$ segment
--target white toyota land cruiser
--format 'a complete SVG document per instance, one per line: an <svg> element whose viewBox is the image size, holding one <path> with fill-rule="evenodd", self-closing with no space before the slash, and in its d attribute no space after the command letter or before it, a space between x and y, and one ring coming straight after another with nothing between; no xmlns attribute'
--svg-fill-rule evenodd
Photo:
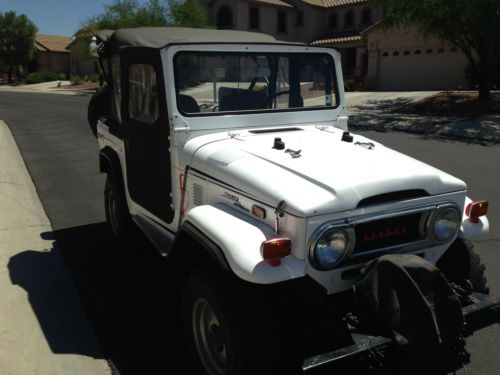
<svg viewBox="0 0 500 375"><path fill-rule="evenodd" d="M489 298L482 266L467 240L488 231L487 202L469 200L465 182L359 135L349 134L339 52L332 49L280 42L271 37L255 33L177 28L141 28L99 32L92 43L107 82L89 103L89 122L99 141L101 171L107 174L105 193L106 216L117 242L126 245L138 227L177 269L183 284L182 301L184 332L193 360L193 372L210 374L309 373L335 367L361 372L371 368L397 368L401 365L420 371L446 371L458 368L468 361L463 339L477 329L498 321L498 302Z"/></svg>

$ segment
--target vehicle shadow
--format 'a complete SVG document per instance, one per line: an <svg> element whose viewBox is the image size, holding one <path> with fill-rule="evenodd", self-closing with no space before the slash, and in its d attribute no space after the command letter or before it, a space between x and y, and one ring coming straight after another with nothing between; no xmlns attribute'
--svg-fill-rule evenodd
<svg viewBox="0 0 500 375"><path fill-rule="evenodd" d="M27 291L29 301L52 352L59 354L77 354L97 358L102 358L102 354L96 341L92 334L88 321L82 313L81 304L75 292L73 284L67 282L69 278L61 257L56 248L44 252L28 250L11 257L8 263L8 269L12 284L20 286Z"/></svg>
<svg viewBox="0 0 500 375"><path fill-rule="evenodd" d="M115 373L126 374L179 374L190 373L184 367L186 363L179 326L180 314L178 295L171 286L164 270L165 264L162 257L145 242L123 249L114 248L108 237L106 223L97 223L43 233L42 238L55 240L54 247L45 253L26 251L12 258L8 266L12 281L25 289L52 351L56 353L76 353L96 357L100 354L96 348L87 347L85 337L81 337L84 331L73 318L68 297L73 286L61 283L53 288L57 281L57 268L65 269L56 263L61 262L60 251L74 281L89 321L93 328L105 357L110 363ZM45 297L50 283L50 293L58 293L57 304L48 306Z"/></svg>

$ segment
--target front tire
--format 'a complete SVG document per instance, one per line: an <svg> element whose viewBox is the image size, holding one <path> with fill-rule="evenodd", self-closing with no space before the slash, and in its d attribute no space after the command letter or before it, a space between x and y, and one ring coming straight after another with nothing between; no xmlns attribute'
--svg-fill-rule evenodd
<svg viewBox="0 0 500 375"><path fill-rule="evenodd" d="M449 282L454 283L471 292L489 294L489 289L485 275L485 267L479 256L474 250L474 246L472 242L457 238L451 246L439 261L437 265L441 270Z"/></svg>
<svg viewBox="0 0 500 375"><path fill-rule="evenodd" d="M194 272L186 283L183 293L183 328L185 341L191 356L194 374L221 375L280 374L282 356L273 331L272 320L268 312L269 307L265 297L259 298L246 291L244 287L237 286L237 281L228 276L218 274L211 268L211 272Z"/></svg>

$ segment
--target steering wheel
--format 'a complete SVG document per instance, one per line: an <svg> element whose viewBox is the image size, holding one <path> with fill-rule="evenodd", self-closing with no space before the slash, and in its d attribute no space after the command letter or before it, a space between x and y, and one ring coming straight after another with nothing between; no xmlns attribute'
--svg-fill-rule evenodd
<svg viewBox="0 0 500 375"><path fill-rule="evenodd" d="M252 91L254 88L257 82L259 77L255 76L252 80L247 90L250 91Z"/></svg>

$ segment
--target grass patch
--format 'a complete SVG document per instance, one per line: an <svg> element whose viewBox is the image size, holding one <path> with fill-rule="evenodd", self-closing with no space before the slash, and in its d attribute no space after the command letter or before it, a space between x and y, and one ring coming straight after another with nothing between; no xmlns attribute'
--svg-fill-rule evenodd
<svg viewBox="0 0 500 375"><path fill-rule="evenodd" d="M448 116L446 115L465 116L500 115L500 92L492 93L492 97L490 101L485 103L478 101L478 92L443 92L406 105L394 112L409 114Z"/></svg>

